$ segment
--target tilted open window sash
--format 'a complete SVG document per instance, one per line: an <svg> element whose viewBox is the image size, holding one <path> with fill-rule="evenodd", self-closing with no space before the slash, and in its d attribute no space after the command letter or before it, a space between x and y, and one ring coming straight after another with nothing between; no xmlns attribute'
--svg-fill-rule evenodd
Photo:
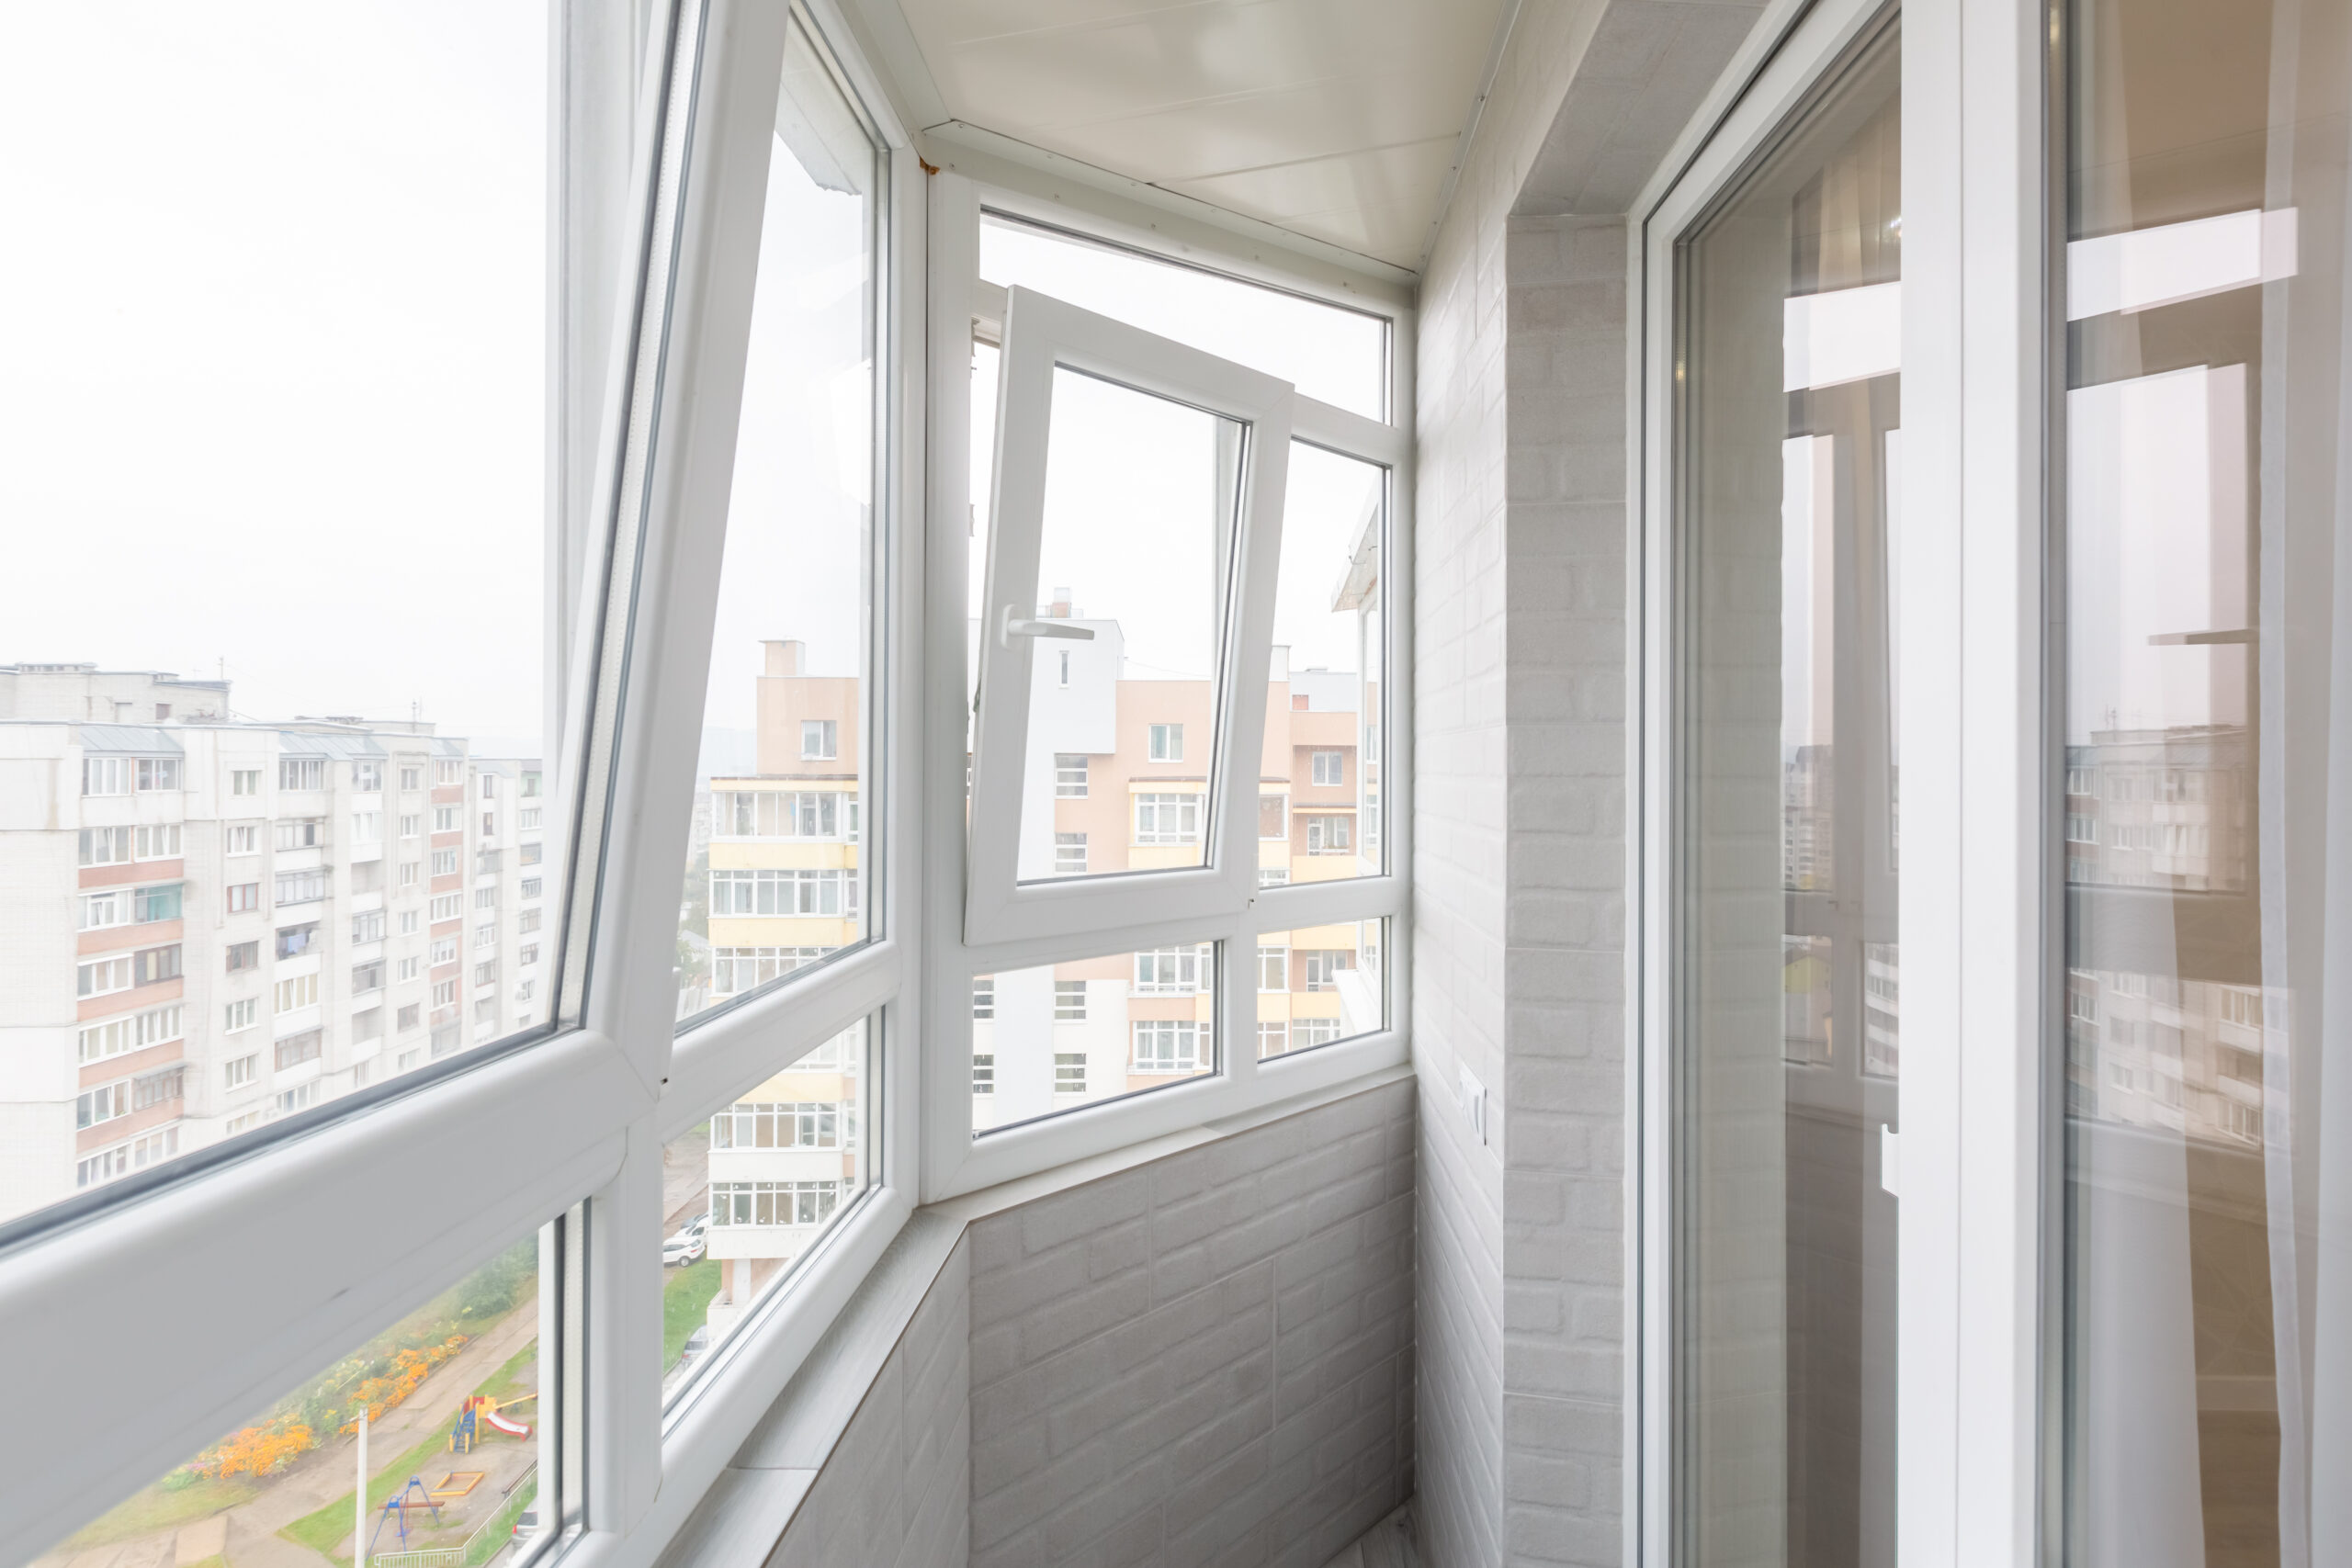
<svg viewBox="0 0 2352 1568"><path fill-rule="evenodd" d="M989 551L980 619L967 931L972 943L1094 933L1149 922L1232 915L1255 893L1258 778L1295 395L1288 382L1018 287L1004 309ZM1118 757L1125 796L1057 801L1057 772L1072 753ZM1099 845L1083 871L1055 856L1059 816L1085 813Z"/></svg>

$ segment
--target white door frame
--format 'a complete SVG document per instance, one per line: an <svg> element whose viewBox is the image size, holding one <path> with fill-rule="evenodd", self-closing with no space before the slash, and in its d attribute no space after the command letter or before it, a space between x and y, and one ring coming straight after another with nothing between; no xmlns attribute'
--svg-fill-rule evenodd
<svg viewBox="0 0 2352 1568"><path fill-rule="evenodd" d="M1897 614L1903 711L1917 716L1904 733L1903 1032L1898 1372L1898 1540L1904 1568L2033 1562L2043 1550L2046 1134L2043 1042L2051 926L2044 907L2049 755L2043 730L2046 6L2032 0L1905 0L1903 27L1905 569ZM1628 1482L1628 1560L1664 1568L1670 1555L1675 1453L1672 1059L1678 763L1671 453L1676 244L1887 8L1878 0L1775 5L1633 211L1630 330L1641 419L1633 445L1639 574L1631 587L1640 736L1629 785L1638 810L1634 981L1637 1299L1628 1378L1638 1391L1636 1478Z"/></svg>

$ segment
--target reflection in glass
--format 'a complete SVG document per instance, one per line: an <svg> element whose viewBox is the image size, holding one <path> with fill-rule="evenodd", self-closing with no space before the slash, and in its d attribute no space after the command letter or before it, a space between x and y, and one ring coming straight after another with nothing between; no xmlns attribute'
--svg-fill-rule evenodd
<svg viewBox="0 0 2352 1568"><path fill-rule="evenodd" d="M540 1460L553 1451L543 1443L541 1325L558 1290L540 1261L554 1253L555 1224L520 1241L34 1560L32 1568L64 1568L72 1562L193 1563L264 1560L291 1568L348 1568L356 1543L380 1562L401 1553L447 1554L403 1561L462 1568L510 1568L545 1534Z"/></svg>
<svg viewBox="0 0 2352 1568"><path fill-rule="evenodd" d="M662 1363L665 1393L684 1383L763 1297L775 1289L874 1179L867 1129L871 1123L871 1021L862 1021L741 1093L737 1100L665 1145L662 1152L663 1255Z"/></svg>
<svg viewBox="0 0 2352 1568"><path fill-rule="evenodd" d="M1383 960L1385 921L1363 920L1292 931L1260 933L1256 940L1257 1050L1261 1060L1375 1032L1385 1025L1385 991Z"/></svg>
<svg viewBox="0 0 2352 1568"><path fill-rule="evenodd" d="M869 555L876 455L874 377L878 159L865 123L811 38L796 18L788 34L768 186L697 778L697 806L684 884L676 962L681 1019L730 1000L862 939L870 927L863 846L867 797L866 681L871 642Z"/></svg>
<svg viewBox="0 0 2352 1568"><path fill-rule="evenodd" d="M1058 367L1053 378L1035 615L1053 633L1034 639L1016 874L1026 882L1206 864L1217 709L1245 429L1236 422Z"/></svg>
<svg viewBox="0 0 2352 1568"><path fill-rule="evenodd" d="M1077 1107L1157 1089L1216 1071L1216 943L1201 942L1103 955L975 977L972 1002L974 1135Z"/></svg>
<svg viewBox="0 0 2352 1568"><path fill-rule="evenodd" d="M2110 1L2073 7L2070 26L2064 525L2066 697L2062 811L2066 960L2061 999L2066 1138L2066 1539L2069 1561L2086 1564L2317 1564L2345 1560L2352 1542L2345 1501L2352 1346L2352 1225L2339 1173L2352 1150L2343 999L2327 991L2350 950L2352 645L2352 513L2345 498L2347 98L2346 4Z"/></svg>
<svg viewBox="0 0 2352 1568"><path fill-rule="evenodd" d="M1900 70L1893 26L1867 43L1684 244L1677 346L1687 372L1678 407L1683 740L1680 881L1682 950L1676 1092L1678 1562L1876 1565L1894 1562L1896 1200L1883 1187L1882 1140L1897 1125L1896 768L1892 619L1898 543L1893 502L1900 457Z"/></svg>
<svg viewBox="0 0 2352 1568"><path fill-rule="evenodd" d="M285 19L248 8L11 9L12 59L111 58L103 78L35 72L0 96L7 142L46 152L10 163L12 197L74 240L5 250L0 287L42 307L17 315L0 391L7 569L0 573L0 708L11 768L53 782L0 797L0 924L11 932L0 1014L0 1221L107 1187L548 1020L566 865L554 789L542 787L547 265L547 12L424 1Z"/></svg>

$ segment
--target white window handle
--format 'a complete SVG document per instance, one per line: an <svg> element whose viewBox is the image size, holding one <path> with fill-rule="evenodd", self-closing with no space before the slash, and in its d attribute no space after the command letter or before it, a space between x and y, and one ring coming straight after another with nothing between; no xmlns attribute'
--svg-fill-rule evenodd
<svg viewBox="0 0 2352 1568"><path fill-rule="evenodd" d="M1092 640L1096 635L1093 629L1078 626L1065 619L1052 618L1044 619L1016 618L1012 607L1006 606L1001 641L1009 646L1010 639L1015 637L1082 640Z"/></svg>

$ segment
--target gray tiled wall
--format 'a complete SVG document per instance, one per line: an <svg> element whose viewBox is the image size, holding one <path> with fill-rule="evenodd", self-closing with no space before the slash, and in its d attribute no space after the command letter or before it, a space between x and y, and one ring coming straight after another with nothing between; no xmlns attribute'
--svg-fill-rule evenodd
<svg viewBox="0 0 2352 1568"><path fill-rule="evenodd" d="M968 1557L969 1395L968 1325L970 1240L967 1236L955 1249L814 1478L767 1561L768 1568L833 1568L849 1562L892 1568L962 1568Z"/></svg>
<svg viewBox="0 0 2352 1568"><path fill-rule="evenodd" d="M971 1229L971 1563L978 1568L1075 1563L1243 1563L1318 1568L1412 1492L1414 1092L1399 1080L975 1222Z"/></svg>

